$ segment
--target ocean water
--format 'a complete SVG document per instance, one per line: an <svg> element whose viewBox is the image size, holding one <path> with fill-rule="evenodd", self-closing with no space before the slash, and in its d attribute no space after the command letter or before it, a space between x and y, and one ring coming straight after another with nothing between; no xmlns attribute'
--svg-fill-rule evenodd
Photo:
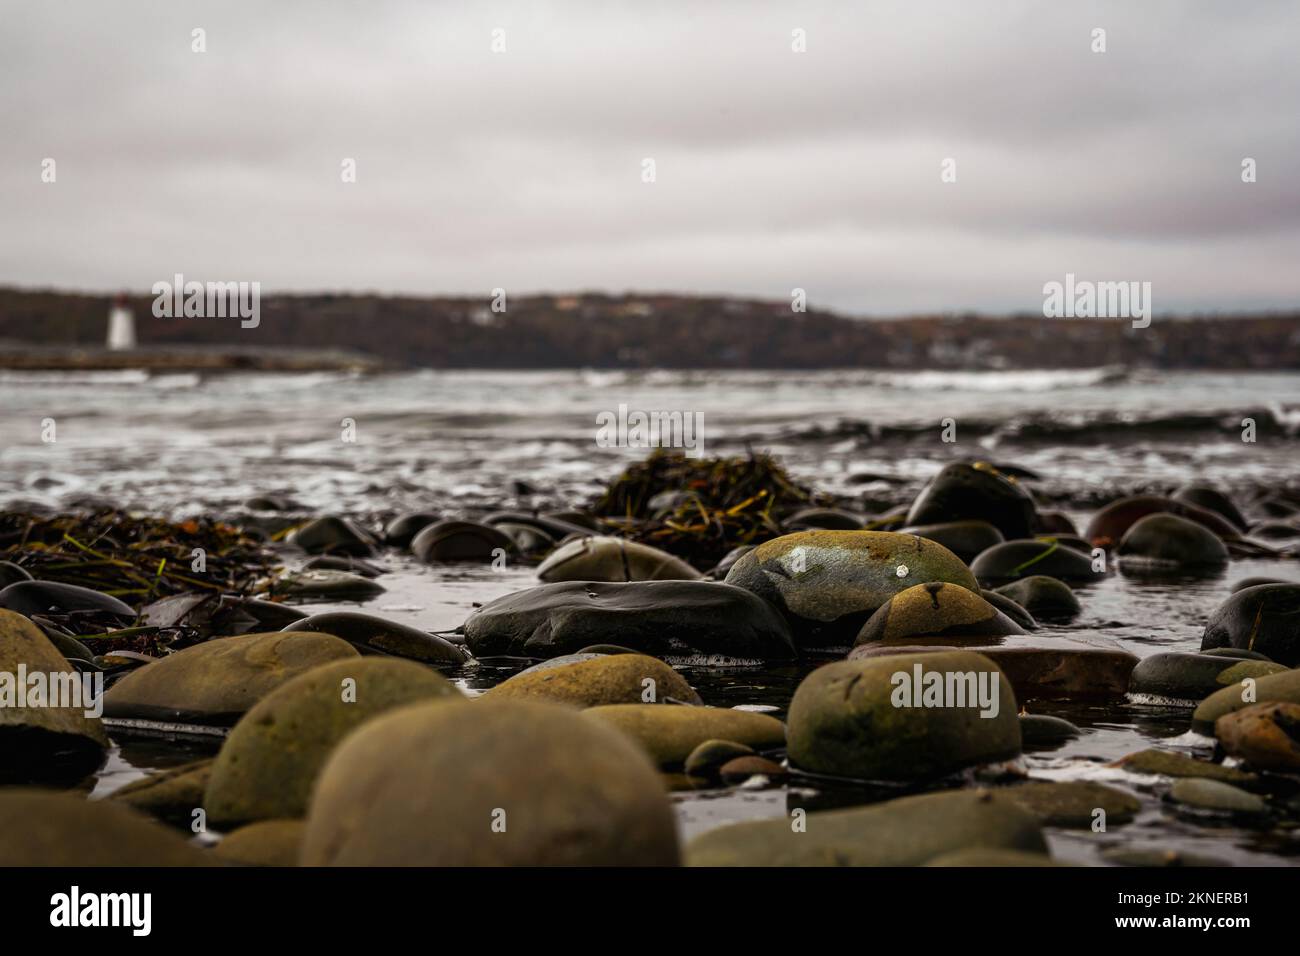
<svg viewBox="0 0 1300 956"><path fill-rule="evenodd" d="M0 508L30 503L60 508L95 499L173 516L212 513L239 517L243 500L254 493L287 492L309 511L337 511L373 519L412 507L470 514L501 507L566 507L583 503L645 449L598 445L598 416L620 409L700 414L707 455L769 449L807 484L852 497L869 513L906 500L949 460L983 458L1033 469L1041 478L1028 485L1043 504L1063 510L1081 526L1100 504L1127 493L1164 492L1192 479L1210 481L1229 491L1248 512L1259 495L1296 483L1300 448L1300 383L1294 375L1137 372L1100 368L1081 372L475 372L419 372L370 376L298 375L0 374ZM1185 813L1162 799L1165 780L1135 776L1107 765L1122 755L1155 745L1207 756L1213 741L1191 734L1188 709L1114 701L1106 703L1031 702L1030 711L1068 717L1085 732L1062 747L1026 754L1023 766L1036 778L1110 781L1143 797L1139 819L1106 832L1049 830L1053 852L1062 860L1098 862L1104 849L1118 846L1184 850L1236 864L1285 865L1300 860L1300 838L1294 828L1209 820ZM1249 559L1210 577L1147 579L1116 574L1079 591L1084 613L1068 625L1045 625L1035 640L1058 635L1113 640L1138 655L1198 648L1205 619L1242 577L1264 575L1300 580L1300 565L1288 559ZM455 629L477 604L537 582L530 568L422 567L407 555L383 554L385 593L359 608L433 631ZM672 796L686 837L727 822L883 798L878 790L814 787L805 781L787 786L682 792ZM806 667L772 668L684 668L708 704L766 709L781 717ZM185 761L212 744L119 737L95 789L100 796L149 770ZM456 679L471 693L490 686L517 668L471 664ZM1242 441L1243 420L1253 421L1256 442ZM313 612L358 606L321 603Z"/></svg>

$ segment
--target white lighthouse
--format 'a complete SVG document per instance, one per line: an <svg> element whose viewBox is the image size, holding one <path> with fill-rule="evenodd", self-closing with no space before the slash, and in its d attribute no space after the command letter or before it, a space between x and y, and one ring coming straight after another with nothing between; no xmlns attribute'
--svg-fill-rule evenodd
<svg viewBox="0 0 1300 956"><path fill-rule="evenodd" d="M136 339L134 325L133 314L126 304L126 296L119 294L110 309L106 346L108 350L113 351L130 350L136 348Z"/></svg>

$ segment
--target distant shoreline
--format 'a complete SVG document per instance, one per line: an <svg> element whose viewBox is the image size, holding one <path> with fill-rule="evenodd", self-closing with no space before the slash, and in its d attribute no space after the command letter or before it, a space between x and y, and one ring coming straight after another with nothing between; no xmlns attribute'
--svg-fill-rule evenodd
<svg viewBox="0 0 1300 956"><path fill-rule="evenodd" d="M286 348L230 349L215 347L146 347L119 351L85 348L62 348L50 346L15 346L0 344L0 369L12 371L73 371L138 370L176 372L227 371L306 372L337 371L375 372L384 369L384 363L373 357L353 352Z"/></svg>

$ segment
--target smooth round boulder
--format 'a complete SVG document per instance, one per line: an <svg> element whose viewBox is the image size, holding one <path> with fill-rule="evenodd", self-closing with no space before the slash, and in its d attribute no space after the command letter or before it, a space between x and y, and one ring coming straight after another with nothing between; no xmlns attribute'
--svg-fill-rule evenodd
<svg viewBox="0 0 1300 956"><path fill-rule="evenodd" d="M315 668L288 681L258 701L231 730L213 764L204 802L210 820L219 825L280 818L296 818L305 815L312 787L330 753L347 734L379 714L410 704L422 702L466 702L463 694L437 672L407 661L371 657L341 660Z"/></svg>
<svg viewBox="0 0 1300 956"><path fill-rule="evenodd" d="M662 550L637 542L608 536L589 536L572 540L555 550L539 567L537 573L540 580L547 583L566 581L593 581L616 582L662 580L698 580L704 575L680 559Z"/></svg>
<svg viewBox="0 0 1300 956"><path fill-rule="evenodd" d="M386 588L368 577L346 571L320 568L288 571L274 581L270 589L275 595L302 602L343 601L365 602L385 592Z"/></svg>
<svg viewBox="0 0 1300 956"><path fill-rule="evenodd" d="M1117 550L1121 567L1125 569L1165 569L1216 568L1227 564L1229 559L1227 548L1216 534L1196 522L1171 514L1152 514L1138 520L1126 531Z"/></svg>
<svg viewBox="0 0 1300 956"><path fill-rule="evenodd" d="M153 867L202 866L220 863L188 843L181 835L119 803L100 800L93 801L71 794L24 788L2 788L0 798L0 867Z"/></svg>
<svg viewBox="0 0 1300 956"><path fill-rule="evenodd" d="M1080 732L1079 728L1068 720L1049 715L1021 713L1019 717L1022 741L1022 746L1026 749L1033 747L1052 747L1079 736Z"/></svg>
<svg viewBox="0 0 1300 956"><path fill-rule="evenodd" d="M0 613L0 784L72 782L97 769L110 742L96 713L98 709L97 690L91 675L80 675L34 623L22 615L7 609Z"/></svg>
<svg viewBox="0 0 1300 956"><path fill-rule="evenodd" d="M1170 496L1172 500L1193 505L1216 513L1230 523L1239 531L1243 532L1249 527L1244 517L1229 497L1211 486L1193 483L1180 487Z"/></svg>
<svg viewBox="0 0 1300 956"><path fill-rule="evenodd" d="M1108 825L1130 822L1142 807L1138 798L1125 790L1086 781L1053 782L1043 781L1031 781L998 791L1036 818L1042 825L1069 828L1090 828L1101 818ZM1104 812L1104 817L1097 816L1099 810Z"/></svg>
<svg viewBox="0 0 1300 956"><path fill-rule="evenodd" d="M684 762L684 770L687 775L705 778L716 777L721 767L731 761L741 757L754 756L754 750L746 745L726 740L711 739L701 743L693 749Z"/></svg>
<svg viewBox="0 0 1300 956"><path fill-rule="evenodd" d="M340 555L326 554L313 557L303 564L303 570L332 570L349 572L367 578L376 578L387 572L384 568L362 558Z"/></svg>
<svg viewBox="0 0 1300 956"><path fill-rule="evenodd" d="M284 632L312 632L329 634L347 641L363 653L378 653L422 662L437 666L459 666L467 660L467 654L461 647L433 634L375 616L356 612L325 612L295 621L284 628Z"/></svg>
<svg viewBox="0 0 1300 956"><path fill-rule="evenodd" d="M1041 855L1048 849L1037 820L998 792L982 790L958 790L909 796L863 807L808 813L804 828L794 828L787 817L743 822L710 830L696 837L687 847L686 858L689 866L795 866L880 867L918 866L949 853L965 849L1012 850Z"/></svg>
<svg viewBox="0 0 1300 956"><path fill-rule="evenodd" d="M979 585L970 571L948 548L927 539L895 532L865 531L808 531L785 535L764 543L736 561L726 576L726 584L745 588L777 607L788 618L800 649L847 649L867 619L894 595L913 586L929 582L946 582L977 591Z"/></svg>
<svg viewBox="0 0 1300 956"><path fill-rule="evenodd" d="M130 620L136 618L135 610L117 598L85 587L50 581L20 580L0 590L0 609L6 609L25 616L50 612L97 611L110 613Z"/></svg>
<svg viewBox="0 0 1300 956"><path fill-rule="evenodd" d="M858 635L855 644L864 644L879 641L896 641L912 637L979 638L1026 633L1021 627L986 601L978 594L960 586L937 581L914 586L895 595L869 618Z"/></svg>
<svg viewBox="0 0 1300 956"><path fill-rule="evenodd" d="M1280 702L1249 706L1221 717L1215 722L1214 733L1225 752L1242 760L1247 766L1263 770L1290 773L1300 772L1300 704Z"/></svg>
<svg viewBox="0 0 1300 956"><path fill-rule="evenodd" d="M6 561L0 561L0 590L16 582L33 580L32 575L22 567L12 562Z"/></svg>
<svg viewBox="0 0 1300 956"><path fill-rule="evenodd" d="M423 563L436 563L470 561L487 561L516 552L513 540L505 533L489 525L459 520L443 520L425 527L416 534L411 543L411 551Z"/></svg>
<svg viewBox="0 0 1300 956"><path fill-rule="evenodd" d="M1072 620L1082 611L1081 604L1071 588L1061 580L1044 574L1033 574L996 589L998 593L1014 601L1030 613L1034 618L1052 622L1060 622Z"/></svg>
<svg viewBox="0 0 1300 956"><path fill-rule="evenodd" d="M901 528L899 533L908 533L939 543L951 551L964 562L968 563L985 550L1003 542L1005 538L999 530L990 522L979 520L961 521Z"/></svg>
<svg viewBox="0 0 1300 956"><path fill-rule="evenodd" d="M1105 574L1094 569L1092 556L1053 540L1032 539L1011 541L996 545L980 554L971 565L971 570L979 581L986 584L1015 581L1026 577L1044 575L1063 581L1089 583L1099 580Z"/></svg>
<svg viewBox="0 0 1300 956"><path fill-rule="evenodd" d="M230 864L248 866L292 867L297 865L301 850L301 845L305 824L300 820L266 820L244 826L225 836L211 852L217 857Z"/></svg>
<svg viewBox="0 0 1300 956"><path fill-rule="evenodd" d="M792 766L815 773L869 780L916 780L938 778L970 766L1008 759L1020 753L1021 741L1015 696L1005 676L988 658L965 650L926 654L905 654L827 664L810 673L796 689L788 714L788 753Z"/></svg>
<svg viewBox="0 0 1300 956"><path fill-rule="evenodd" d="M343 659L356 659L359 653L347 642L328 634L275 632L211 639L129 672L104 694L105 717L231 726L261 698L295 677L315 667Z"/></svg>
<svg viewBox="0 0 1300 956"><path fill-rule="evenodd" d="M1028 538L1035 527L1035 505L1033 499L1018 480L983 462L951 464L942 469L920 492L907 513L906 524L910 526L944 523L967 520L981 520L993 524L1006 539Z"/></svg>
<svg viewBox="0 0 1300 956"><path fill-rule="evenodd" d="M1196 778L1183 778L1175 781L1168 795L1174 802L1201 809L1233 814L1258 815L1267 813L1267 805L1263 799L1239 788L1220 781Z"/></svg>
<svg viewBox="0 0 1300 956"><path fill-rule="evenodd" d="M347 738L326 763L311 801L300 860L306 866L547 866L676 865L679 859L675 817L657 771L635 743L612 728L559 705L505 700L461 706L415 704L369 722Z"/></svg>
<svg viewBox="0 0 1300 956"><path fill-rule="evenodd" d="M1279 663L1292 667L1300 667L1300 584L1264 584L1237 591L1215 610L1208 619L1201 643L1202 650L1227 647L1256 651Z"/></svg>
<svg viewBox="0 0 1300 956"><path fill-rule="evenodd" d="M673 663L747 663L794 659L797 655L787 623L773 607L744 588L706 581L654 581L621 583L571 582L543 585L508 594L477 609L463 625L468 647L477 657L508 656L547 658L573 653L592 644L615 643Z"/></svg>
<svg viewBox="0 0 1300 956"><path fill-rule="evenodd" d="M212 759L205 758L151 773L142 779L133 781L110 794L107 799L124 803L134 809L174 825L187 828L193 823L195 810L204 807L204 796L211 773Z"/></svg>
<svg viewBox="0 0 1300 956"><path fill-rule="evenodd" d="M1205 698L1193 712L1193 730L1203 733L1210 733L1218 720L1225 715L1245 708L1251 705L1276 702L1300 704L1300 669L1290 669L1283 672L1256 678L1248 677L1240 683L1225 687Z"/></svg>
<svg viewBox="0 0 1300 956"><path fill-rule="evenodd" d="M582 712L583 716L615 728L639 742L657 765L665 767L681 766L700 744L713 739L721 739L743 744L756 751L782 747L785 743L785 727L780 721L766 714L720 707L664 706L645 704L620 704L590 708Z"/></svg>
<svg viewBox="0 0 1300 956"><path fill-rule="evenodd" d="M1219 764L1170 751L1154 749L1147 749L1126 756L1110 765L1135 774L1167 776L1173 778L1206 778L1225 782L1249 784L1259 779L1253 774Z"/></svg>
<svg viewBox="0 0 1300 956"><path fill-rule="evenodd" d="M717 771L718 776L724 783L733 784L743 783L754 777L766 777L769 783L783 781L789 775L786 768L772 760L757 755L736 757L723 764Z"/></svg>
<svg viewBox="0 0 1300 956"><path fill-rule="evenodd" d="M981 588L979 592L981 597L1016 623L1025 631L1033 631L1038 629L1038 623L1029 611L1007 596L997 591Z"/></svg>
<svg viewBox="0 0 1300 956"><path fill-rule="evenodd" d="M1110 549L1118 545L1131 527L1139 520L1149 515L1167 513L1190 520L1205 527L1223 539L1231 539L1238 536L1236 528L1228 521L1216 513L1192 504L1154 495L1126 497L1110 503L1098 511L1090 521L1083 537L1095 546Z"/></svg>
<svg viewBox="0 0 1300 956"><path fill-rule="evenodd" d="M442 516L437 513L428 511L405 512L388 523L384 529L384 542L392 547L403 548L408 548L415 536L424 528L441 520Z"/></svg>
<svg viewBox="0 0 1300 956"><path fill-rule="evenodd" d="M526 699L564 703L582 707L627 703L654 703L672 701L689 704L701 704L699 696L679 674L664 662L652 657L634 654L601 655L558 665L553 661L526 670L493 687L483 695L484 699Z"/></svg>
<svg viewBox="0 0 1300 956"><path fill-rule="evenodd" d="M289 543L310 554L337 554L367 557L374 553L374 544L371 535L348 518L332 515L327 515L309 521L298 528L287 537Z"/></svg>
<svg viewBox="0 0 1300 956"><path fill-rule="evenodd" d="M1148 656L1140 661L1130 675L1129 693L1133 695L1148 695L1160 698L1162 703L1172 703L1177 700L1186 701L1191 707L1223 687L1237 682L1244 676L1260 676L1285 670L1282 666L1265 662L1249 662L1255 669L1244 671L1238 670L1240 662L1218 656L1185 652L1166 652Z"/></svg>
<svg viewBox="0 0 1300 956"><path fill-rule="evenodd" d="M863 517L840 509L824 508L806 508L789 515L782 523L782 527L788 531L816 529L829 530L857 530L863 527Z"/></svg>

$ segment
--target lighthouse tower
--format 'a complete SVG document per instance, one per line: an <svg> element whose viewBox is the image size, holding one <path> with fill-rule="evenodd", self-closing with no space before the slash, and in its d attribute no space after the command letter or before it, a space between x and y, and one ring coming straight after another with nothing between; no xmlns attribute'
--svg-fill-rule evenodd
<svg viewBox="0 0 1300 956"><path fill-rule="evenodd" d="M115 351L130 350L136 348L136 340L133 315L126 303L126 298L124 294L119 294L115 299L109 313L109 319L106 346L108 350Z"/></svg>

